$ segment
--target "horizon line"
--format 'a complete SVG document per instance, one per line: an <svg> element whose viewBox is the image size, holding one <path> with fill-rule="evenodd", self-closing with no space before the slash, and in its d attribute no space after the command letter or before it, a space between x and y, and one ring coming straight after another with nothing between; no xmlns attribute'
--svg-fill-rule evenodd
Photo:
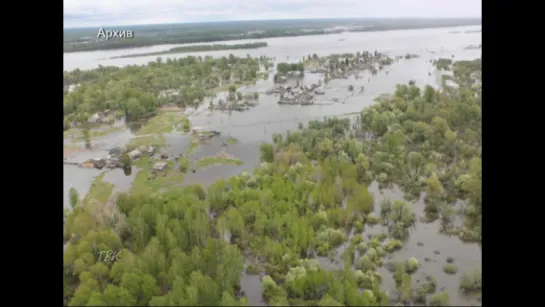
<svg viewBox="0 0 545 307"><path fill-rule="evenodd" d="M200 21L186 22L164 23L139 24L123 25L110 25L74 27L63 27L63 30L80 29L89 29L109 27L130 27L153 26L169 25L190 24L222 23L239 22L262 21L284 21L307 20L354 20L391 19L420 20L435 20L439 19L446 20L477 19L482 20L482 16L477 17L473 16L473 17L467 16L469 17L342 17L320 18L290 18L268 19L223 20L211 21Z"/></svg>

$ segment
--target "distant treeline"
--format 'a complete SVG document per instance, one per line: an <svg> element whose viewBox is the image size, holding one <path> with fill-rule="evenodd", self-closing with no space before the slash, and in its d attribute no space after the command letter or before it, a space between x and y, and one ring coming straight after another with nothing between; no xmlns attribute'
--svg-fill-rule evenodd
<svg viewBox="0 0 545 307"><path fill-rule="evenodd" d="M228 50L245 49L255 49L269 46L266 42L256 42L258 43L234 44L230 45L224 44L202 45L186 46L176 47L165 51L146 53L125 55L116 57L112 57L111 59L136 57L161 55L177 53L199 52L212 51Z"/></svg>
<svg viewBox="0 0 545 307"><path fill-rule="evenodd" d="M473 25L481 25L481 19L425 20L354 20L338 21L334 24L324 21L317 20L309 21L292 21L274 22L268 21L220 23L188 25L161 25L133 27L134 37L130 38L103 40L96 39L98 29L74 29L65 31L63 52L72 52L131 48L167 44L183 44L215 42L248 39L261 39L279 37L287 37L330 34L337 33L343 30L332 30L333 26L344 25L351 32L384 31L389 30L449 27Z"/></svg>
<svg viewBox="0 0 545 307"><path fill-rule="evenodd" d="M321 35L325 34L325 30L320 30L297 33L287 33L284 30L280 31L271 31L262 33L242 34L241 35L216 33L209 33L201 32L199 36L189 37L153 37L149 36L138 38L138 33L135 34L135 38L129 39L113 39L93 42L77 43L64 43L63 52L75 52L86 51L107 50L133 48L157 45L172 44L184 44L210 42L214 42L249 39L257 39L294 36L311 35Z"/></svg>

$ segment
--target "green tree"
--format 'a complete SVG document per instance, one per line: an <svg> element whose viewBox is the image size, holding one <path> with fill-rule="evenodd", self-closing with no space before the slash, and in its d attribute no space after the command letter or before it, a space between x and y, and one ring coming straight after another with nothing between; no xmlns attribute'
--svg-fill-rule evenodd
<svg viewBox="0 0 545 307"><path fill-rule="evenodd" d="M79 194L77 190L75 188L71 187L69 191L69 201L72 208L75 209L75 208L79 201Z"/></svg>
<svg viewBox="0 0 545 307"><path fill-rule="evenodd" d="M260 145L260 151L261 155L260 157L261 161L266 162L273 162L274 158L274 148L272 144L265 143Z"/></svg>

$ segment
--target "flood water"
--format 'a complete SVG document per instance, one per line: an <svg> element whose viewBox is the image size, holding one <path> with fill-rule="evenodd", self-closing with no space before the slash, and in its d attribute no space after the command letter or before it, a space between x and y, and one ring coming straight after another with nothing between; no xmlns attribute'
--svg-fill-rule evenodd
<svg viewBox="0 0 545 307"><path fill-rule="evenodd" d="M185 175L183 185L199 184L206 188L219 179L226 179L230 177L238 175L245 171L252 172L259 164L259 146L262 142L250 142L238 140L233 144L227 144L228 136L222 136L214 138L196 148L194 152L188 158L193 162L199 159L216 155L222 153L245 162L240 165L213 165L202 167L197 167L195 173L189 172Z"/></svg>
<svg viewBox="0 0 545 307"><path fill-rule="evenodd" d="M417 272L412 275L413 288L416 288L425 281L428 274L436 278L437 285L436 291L448 291L450 298L450 306L474 306L481 305L477 300L477 296L467 296L460 292L459 289L462 273L482 268L482 250L478 244L462 242L458 237L445 235L440 233L440 220L429 223L422 222L421 218L425 217L423 195L417 202L407 202L412 210L416 215L418 221L415 229L410 230L410 236L401 249L385 257L385 263L392 262L402 262L414 257L419 261L420 266ZM377 182L373 182L368 188L373 195L375 201L374 214L380 217L380 204L383 199L398 200L404 200L402 191L395 185L391 188L380 190ZM326 257L316 257L321 266L331 270L343 268L342 260L340 256L349 245L349 240L356 233L351 233L347 242L337 248L335 261L331 261ZM377 269L382 277L382 289L388 291L391 298L395 298L396 288L393 273L389 272L385 265ZM379 224L372 226L365 226L363 233L366 242L375 235L388 232L386 227ZM443 267L447 262L447 257L455 258L453 264L457 266L458 270L457 274L449 275L443 271ZM360 256L356 250L356 262Z"/></svg>
<svg viewBox="0 0 545 307"><path fill-rule="evenodd" d="M481 49L464 49L470 45L482 45L481 32L465 33L470 30L479 30L480 26L465 27L336 34L332 35L251 40L251 42L266 41L270 46L260 49L171 54L161 57L207 56L225 56L231 53L239 57L248 54L255 57L263 55L274 58L276 62L299 60L304 56L315 53L321 56L337 53L353 53L364 50L384 52L392 57L409 53L418 54L420 58L401 60L386 67L375 76L360 72L361 79L332 80L325 86L326 95L317 98L321 105L301 106L277 105L278 97L263 94L273 86L272 77L244 88L242 92L260 92L259 105L247 111L228 114L220 112L209 113L204 105L190 117L193 126L221 131L222 135L201 146L190 156L191 160L217 154L222 149L243 161L243 165L219 165L200 168L194 173L188 172L182 185L198 183L206 186L220 178L226 178L254 168L259 162L259 145L265 141L270 141L273 133L284 133L288 130L296 130L298 122L321 119L326 116L337 116L360 111L373 103L380 94L394 92L396 84L406 83L413 79L418 86L430 85L439 86L441 76L433 67L429 60L440 58L451 58L455 60L472 60L481 56ZM481 267L481 250L477 244L464 244L458 238L438 234L439 222L424 224L419 222L402 249L392 254L388 261L401 261L416 257L421 264L420 269L413 276L413 287L419 286L417 279L424 281L423 274L429 274L437 278L437 290L448 290L452 305L480 305L475 298L464 297L458 290L461 275L466 271ZM157 56L116 59L108 58L122 55L166 50L181 45L165 45L131 49L72 53L64 54L64 70L91 69L101 65L123 66L133 64L144 64L155 60ZM64 179L65 207L69 207L67 198L69 187L75 187L83 197L87 192L91 183L100 171L92 169L81 169L75 166L64 165ZM122 132L99 138L97 151L77 154L76 159L101 157L108 146L123 145L131 136L130 132ZM261 298L262 288L259 276L248 275L244 273L240 284L252 306L263 305ZM189 145L189 138L179 133L164 134L168 145L167 154L173 156L186 153ZM117 189L122 191L128 189L136 171L125 177L120 169L105 175L105 180L114 183ZM375 196L377 211L383 198L402 199L404 194L397 189L378 190L378 184L369 187ZM383 287L393 293L395 288L392 274L382 267ZM448 276L442 269L447 257L453 257L459 272ZM324 76L307 73L301 84L317 83ZM412 204L413 211L419 216L423 216L423 201ZM366 227L365 233L379 234L385 228L379 225L370 228ZM227 137L237 138L238 142L222 148ZM319 259L322 265L329 268L335 268L325 259ZM348 85L354 85L354 94L348 92ZM331 103L334 97L338 98L341 103ZM244 40L224 43L244 43ZM360 93L361 85L365 90ZM426 263L425 258L432 259Z"/></svg>
<svg viewBox="0 0 545 307"><path fill-rule="evenodd" d="M185 57L189 55L202 56L210 55L216 57L226 56L230 54L237 56L245 56L249 54L254 57L264 55L284 61L288 56L290 60L298 60L303 56L315 53L321 56L336 53L352 52L366 50L378 50L382 52L421 53L425 48L434 49L455 50L469 46L481 44L481 32L465 33L466 31L479 30L481 26L465 26L462 27L388 31L374 32L344 33L327 35L313 36L286 37L266 39L226 41L221 44L242 44L250 42L267 42L268 46L264 48L241 50L228 50L205 52L197 52L162 55L163 58L171 57L172 58ZM99 65L108 66L123 66L136 64L141 65L156 60L157 56L150 56L116 59L109 58L125 55L165 51L182 44L175 45L162 45L139 48L69 53L64 53L64 70L68 71L78 68L83 70L95 68ZM200 43L191 45L205 45L210 43ZM459 31L459 33L448 33Z"/></svg>

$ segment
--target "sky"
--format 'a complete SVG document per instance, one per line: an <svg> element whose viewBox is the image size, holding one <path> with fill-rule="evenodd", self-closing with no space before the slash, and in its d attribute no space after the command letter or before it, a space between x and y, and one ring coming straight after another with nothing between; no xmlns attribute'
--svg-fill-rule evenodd
<svg viewBox="0 0 545 307"><path fill-rule="evenodd" d="M245 20L292 19L317 18L450 18L481 17L481 0L327 0L188 0L64 0L64 28L81 27L97 27L104 26L199 22Z"/></svg>

